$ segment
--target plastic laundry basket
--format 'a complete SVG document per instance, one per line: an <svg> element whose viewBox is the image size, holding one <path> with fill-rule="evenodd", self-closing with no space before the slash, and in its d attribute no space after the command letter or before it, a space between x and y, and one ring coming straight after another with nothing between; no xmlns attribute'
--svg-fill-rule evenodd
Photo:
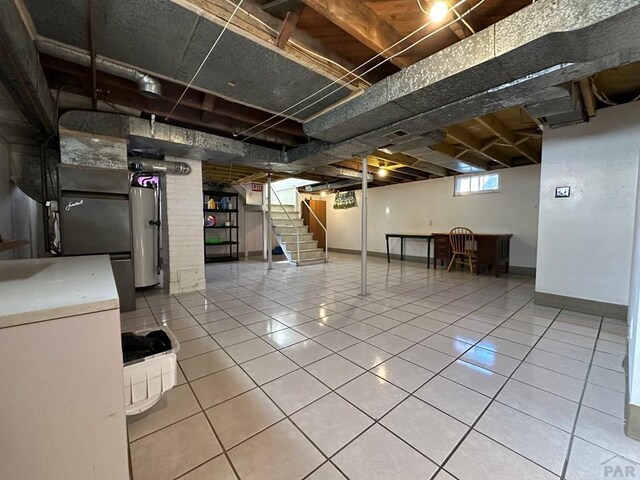
<svg viewBox="0 0 640 480"><path fill-rule="evenodd" d="M165 327L153 327L132 332L138 335L145 335L153 331L162 330L169 336L173 349L130 362L124 365L124 394L126 415L133 415L141 413L155 405L160 399L163 393L174 387L177 381L177 358L176 354L179 350L179 343L171 330Z"/></svg>

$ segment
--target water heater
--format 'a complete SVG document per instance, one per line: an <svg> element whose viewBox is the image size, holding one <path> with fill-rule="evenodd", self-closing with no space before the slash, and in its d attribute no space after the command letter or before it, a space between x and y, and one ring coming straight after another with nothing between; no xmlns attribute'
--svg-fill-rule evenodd
<svg viewBox="0 0 640 480"><path fill-rule="evenodd" d="M153 286L159 283L158 264L158 237L159 229L157 189L152 185L146 186L132 186L130 192L132 223L135 288Z"/></svg>

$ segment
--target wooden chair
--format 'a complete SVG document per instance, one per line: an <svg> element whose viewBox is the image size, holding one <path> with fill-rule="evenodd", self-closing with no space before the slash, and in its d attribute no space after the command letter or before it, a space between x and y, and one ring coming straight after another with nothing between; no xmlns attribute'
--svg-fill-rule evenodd
<svg viewBox="0 0 640 480"><path fill-rule="evenodd" d="M469 229L464 227L455 227L450 231L449 236L451 247L451 252L452 256L447 271L448 273L455 262L465 265L468 263L471 274L473 274L473 263L476 258L476 244L473 232Z"/></svg>

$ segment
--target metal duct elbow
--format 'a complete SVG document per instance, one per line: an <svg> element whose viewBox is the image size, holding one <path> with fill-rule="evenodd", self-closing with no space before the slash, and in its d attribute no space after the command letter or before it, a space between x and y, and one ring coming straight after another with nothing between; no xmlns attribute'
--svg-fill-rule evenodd
<svg viewBox="0 0 640 480"><path fill-rule="evenodd" d="M191 173L191 166L184 162L156 161L152 160L140 159L130 163L129 168L132 171L139 173L164 173L170 175L187 175Z"/></svg>
<svg viewBox="0 0 640 480"><path fill-rule="evenodd" d="M124 66L99 56L95 58L95 68L100 71L136 82L139 92L144 96L151 98L159 98L162 94L162 89L159 80L149 75L129 67ZM37 50L41 53L73 63L87 67L91 67L91 56L85 52L59 43L44 39L39 39L35 42Z"/></svg>
<svg viewBox="0 0 640 480"><path fill-rule="evenodd" d="M161 97L162 93L162 88L160 82L156 79L146 74L134 71L139 92L144 96L150 98L157 98Z"/></svg>

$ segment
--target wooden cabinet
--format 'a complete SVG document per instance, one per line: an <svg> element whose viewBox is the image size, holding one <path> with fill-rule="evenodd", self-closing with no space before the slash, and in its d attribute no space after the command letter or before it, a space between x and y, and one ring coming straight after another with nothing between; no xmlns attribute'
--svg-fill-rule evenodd
<svg viewBox="0 0 640 480"><path fill-rule="evenodd" d="M494 272L497 278L500 272L508 273L509 267L510 241L512 234L474 234L476 242L477 270L479 274L483 269ZM433 233L434 241L434 268L440 265L446 268L451 258L451 248L449 240L449 234L443 233Z"/></svg>

